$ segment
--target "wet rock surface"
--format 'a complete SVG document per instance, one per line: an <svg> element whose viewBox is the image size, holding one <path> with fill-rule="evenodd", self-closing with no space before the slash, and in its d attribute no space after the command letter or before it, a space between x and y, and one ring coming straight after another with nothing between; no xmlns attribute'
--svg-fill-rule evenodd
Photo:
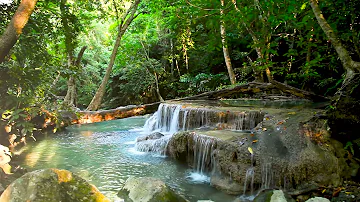
<svg viewBox="0 0 360 202"><path fill-rule="evenodd" d="M170 140L167 149L167 154L172 157L186 162L192 167L196 168L196 147L200 144L194 140L197 135L213 138L214 143L207 146L211 148L208 155L202 160L209 173L216 173L222 175L222 179L227 179L235 182L239 185L249 184L251 179L255 190L261 188L281 187L287 190L295 190L303 186L320 186L325 185L335 187L341 186L344 177L350 177L349 170L350 169L344 158L344 150L342 144L337 141L330 138L328 127L325 120L322 115L323 111L312 109L291 108L293 109L261 109L265 114L264 120L251 130L241 132L224 130L208 131L204 130L191 132L182 132L174 135ZM229 183L224 183L220 180L212 180L212 185L223 190L232 190L232 185ZM253 174L249 175L248 169L253 168ZM246 191L250 192L250 186L248 186Z"/></svg>
<svg viewBox="0 0 360 202"><path fill-rule="evenodd" d="M130 177L125 183L124 187L122 187L118 194L119 197L124 198L126 202L180 202L184 202L188 201L181 196L177 194L171 189L162 181L155 178L147 177L139 177L141 178Z"/></svg>
<svg viewBox="0 0 360 202"><path fill-rule="evenodd" d="M9 185L0 197L0 201L19 202L28 201L37 202L41 202L45 201L48 202L71 201L82 201L86 202L97 201L109 202L111 201L98 191L96 187L88 183L88 182L66 170L50 169L39 170L28 173L19 178Z"/></svg>

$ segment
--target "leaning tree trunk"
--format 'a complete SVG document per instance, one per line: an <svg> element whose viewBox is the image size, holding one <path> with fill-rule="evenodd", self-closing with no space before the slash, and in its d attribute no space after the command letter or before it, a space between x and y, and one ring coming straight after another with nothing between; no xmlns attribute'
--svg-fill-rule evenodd
<svg viewBox="0 0 360 202"><path fill-rule="evenodd" d="M346 86L354 77L356 72L360 72L360 62L353 61L349 53L342 44L340 40L334 31L331 27L327 22L322 13L316 0L310 0L310 3L314 14L320 26L326 35L330 40L336 51L341 61L346 72L346 76L343 83L344 85L342 86Z"/></svg>
<svg viewBox="0 0 360 202"><path fill-rule="evenodd" d="M221 38L223 50L224 57L230 80L231 84L235 84L236 83L236 79L235 74L233 70L230 56L227 44L226 37L226 32L225 23L223 19L224 15L224 9L223 9L225 5L224 0L220 0L221 2L221 4L220 15L222 19L221 18L220 26Z"/></svg>
<svg viewBox="0 0 360 202"><path fill-rule="evenodd" d="M344 143L359 138L359 132L353 128L357 128L360 123L360 105L359 101L360 97L359 93L360 89L359 82L360 84L360 62L353 61L349 53L343 45L334 31L327 22L322 13L316 0L309 0L314 14L320 26L334 47L341 61L346 74L341 88L338 92L332 104L333 107L329 109L327 113L328 119L328 123L332 131L332 137Z"/></svg>
<svg viewBox="0 0 360 202"><path fill-rule="evenodd" d="M23 29L27 23L29 18L32 13L37 2L37 0L22 0L18 8L2 36L0 38L0 63L4 62L6 57L10 51L10 49L14 46L21 34Z"/></svg>
<svg viewBox="0 0 360 202"><path fill-rule="evenodd" d="M123 17L118 27L118 34L116 40L110 59L105 75L97 91L92 100L87 108L87 110L93 111L99 109L100 106L104 95L105 94L106 86L110 77L111 72L114 64L118 49L120 45L121 39L125 32L128 27L131 23L137 16L135 13L139 4L141 0L135 0L135 1L128 10Z"/></svg>

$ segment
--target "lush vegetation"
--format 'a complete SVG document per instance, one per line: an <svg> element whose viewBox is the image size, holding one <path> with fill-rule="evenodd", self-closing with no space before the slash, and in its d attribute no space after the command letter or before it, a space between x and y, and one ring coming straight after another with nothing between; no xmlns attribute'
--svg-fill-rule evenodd
<svg viewBox="0 0 360 202"><path fill-rule="evenodd" d="M36 7L13 48L0 65L0 112L6 125L22 124L16 126L22 135L31 134L36 127L30 120L44 114L49 114L56 119L56 111L70 107L86 108L92 100L108 70L108 81L106 81L100 108L113 108L123 105L147 103L187 96L253 81L269 82L273 79L320 95L331 96L343 89L348 71L334 46L333 40L324 32L315 15L311 4L315 1L303 0L238 1L234 0L180 0L104 1L41 0L36 3ZM360 9L360 2L353 0L331 0L319 2L319 8L353 61L360 61ZM17 0L10 4L0 4L0 34L4 33L21 1ZM352 93L359 85L352 85ZM126 21L133 17L127 27Z"/></svg>

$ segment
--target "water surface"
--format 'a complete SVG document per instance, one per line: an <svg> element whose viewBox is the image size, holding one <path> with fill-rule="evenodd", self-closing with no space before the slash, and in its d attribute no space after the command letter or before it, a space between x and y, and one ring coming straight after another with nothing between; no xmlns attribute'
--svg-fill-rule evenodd
<svg viewBox="0 0 360 202"><path fill-rule="evenodd" d="M38 169L51 168L67 169L81 176L93 184L108 197L114 199L117 193L124 184L127 178L131 176L142 177L152 177L159 178L164 181L172 188L186 197L189 201L196 201L202 199L210 199L217 202L233 201L235 197L227 195L213 188L204 180L195 183L192 171L186 166L178 163L171 159L152 154L139 152L134 149L135 139L141 135L141 129L145 123L146 117L134 117L130 118L105 122L83 125L76 125L68 127L66 131L51 135L40 141L28 144L23 153L25 166L29 171Z"/></svg>

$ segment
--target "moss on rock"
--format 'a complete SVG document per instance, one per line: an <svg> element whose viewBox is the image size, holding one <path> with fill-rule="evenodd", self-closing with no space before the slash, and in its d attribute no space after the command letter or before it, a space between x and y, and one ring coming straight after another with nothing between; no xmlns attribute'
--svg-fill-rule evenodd
<svg viewBox="0 0 360 202"><path fill-rule="evenodd" d="M42 201L51 202L68 201L91 202L106 202L110 200L100 193L96 187L90 184L85 180L77 176L66 170L52 169L47 169L43 170L39 170L28 173L13 182L4 192L0 197L0 201L19 202L27 201L36 202L44 202Z"/></svg>

